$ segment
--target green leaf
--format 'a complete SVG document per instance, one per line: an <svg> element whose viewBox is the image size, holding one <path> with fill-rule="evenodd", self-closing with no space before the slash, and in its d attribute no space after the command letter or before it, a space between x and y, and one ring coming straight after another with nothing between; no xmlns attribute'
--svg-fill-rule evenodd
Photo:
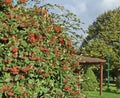
<svg viewBox="0 0 120 98"><path fill-rule="evenodd" d="M19 74L15 76L15 81L17 81L19 77Z"/></svg>

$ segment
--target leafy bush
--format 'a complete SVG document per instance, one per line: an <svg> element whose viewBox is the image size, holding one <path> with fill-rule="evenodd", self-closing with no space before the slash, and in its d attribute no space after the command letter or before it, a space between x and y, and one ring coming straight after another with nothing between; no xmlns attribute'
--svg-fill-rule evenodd
<svg viewBox="0 0 120 98"><path fill-rule="evenodd" d="M86 70L84 77L83 75L84 79L83 77L84 80L82 84L82 89L86 91L92 91L97 89L98 85L98 83L95 75L94 72L93 72L91 67L88 67Z"/></svg>
<svg viewBox="0 0 120 98"><path fill-rule="evenodd" d="M120 70L117 75L116 82L117 89L118 88L120 88Z"/></svg>
<svg viewBox="0 0 120 98"><path fill-rule="evenodd" d="M21 6L19 6L23 4L27 1L25 0L18 0L19 2L20 5L15 6L12 5L12 0L1 0L1 4L3 5L0 5L4 10L0 10L0 63L1 61L0 68L0 96L4 98L39 98L57 98L59 97L64 98L62 97L67 98L79 97L80 93L77 83L77 77L73 72L72 70L74 66L73 66L75 62L74 58L75 50L72 46L72 42L67 33L64 32L64 30L61 25L55 23L48 11L45 7L41 7L25 8Z"/></svg>

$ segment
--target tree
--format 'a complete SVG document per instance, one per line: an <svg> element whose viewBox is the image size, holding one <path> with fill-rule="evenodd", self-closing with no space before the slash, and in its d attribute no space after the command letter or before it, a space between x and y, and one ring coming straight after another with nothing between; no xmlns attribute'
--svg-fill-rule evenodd
<svg viewBox="0 0 120 98"><path fill-rule="evenodd" d="M81 48L82 51L79 51L83 54L88 55L95 57L103 58L105 59L107 55L107 54L111 54L110 55L111 60L110 60L113 65L118 64L120 64L120 60L119 62L120 56L120 27L119 29L120 25L120 8L117 8L117 9L110 11L106 12L98 17L96 21L91 25L89 26L88 31L88 35L83 42Z"/></svg>
<svg viewBox="0 0 120 98"><path fill-rule="evenodd" d="M108 61L108 59L110 59L110 63L112 71L112 73L117 71L114 71L114 67L116 69L115 67L120 65L120 8L118 8L113 10L103 13L105 14L100 15L93 24L89 26L88 31L88 35L84 41L83 42L81 47L80 48L80 54L88 55L93 57L97 57L105 59ZM115 77L111 75L113 78ZM119 77L119 75L116 76ZM113 73L115 74L117 73ZM117 83L119 83L118 81Z"/></svg>
<svg viewBox="0 0 120 98"><path fill-rule="evenodd" d="M63 98L78 97L80 94L80 90L78 87L78 83L77 76L74 72L73 74L74 63L76 63L75 56L74 58L75 50L73 46L72 47L72 42L69 36L68 35L68 30L72 28L73 27L67 27L69 23L64 20L60 15L57 19L61 19L61 23L57 21L52 12L51 14L47 8L48 5L39 7L35 6L32 8L25 8L26 0L18 0L18 4L14 6L12 3L12 0L1 0L4 6L4 12L2 9L0 12L0 63L1 61L0 68L0 97L2 98L7 97L18 98L22 97L23 98L52 98L65 97ZM68 18L70 19L74 19L75 17ZM64 21L66 23L63 23L63 19ZM69 17L65 16L66 17L65 19ZM2 7L1 4L0 7Z"/></svg>

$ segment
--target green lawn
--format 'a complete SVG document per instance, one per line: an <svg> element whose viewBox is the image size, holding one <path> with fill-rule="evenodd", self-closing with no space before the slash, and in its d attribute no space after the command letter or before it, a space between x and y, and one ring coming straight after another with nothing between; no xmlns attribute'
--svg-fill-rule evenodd
<svg viewBox="0 0 120 98"><path fill-rule="evenodd" d="M85 94L87 97L88 98L120 98L120 94L113 93L109 92L103 92L101 97L98 91L91 91L87 92L86 90Z"/></svg>
<svg viewBox="0 0 120 98"><path fill-rule="evenodd" d="M120 98L120 89L117 89L115 86L115 84L111 84L110 87L109 91L108 89L107 91L107 86L103 86L103 90L102 95L101 97L98 89L98 91L84 91L84 93L87 97L85 98Z"/></svg>

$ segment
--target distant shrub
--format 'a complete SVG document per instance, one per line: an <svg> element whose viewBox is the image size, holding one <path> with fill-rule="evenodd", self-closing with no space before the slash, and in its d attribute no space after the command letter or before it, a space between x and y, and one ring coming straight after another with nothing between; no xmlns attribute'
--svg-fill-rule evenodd
<svg viewBox="0 0 120 98"><path fill-rule="evenodd" d="M82 89L88 91L86 90L93 91L91 90L96 90L98 86L98 82L94 73L91 67L88 67L86 70L86 71L83 78L84 80L82 83Z"/></svg>
<svg viewBox="0 0 120 98"><path fill-rule="evenodd" d="M120 71L118 75L117 74L116 84L117 88L120 88Z"/></svg>

